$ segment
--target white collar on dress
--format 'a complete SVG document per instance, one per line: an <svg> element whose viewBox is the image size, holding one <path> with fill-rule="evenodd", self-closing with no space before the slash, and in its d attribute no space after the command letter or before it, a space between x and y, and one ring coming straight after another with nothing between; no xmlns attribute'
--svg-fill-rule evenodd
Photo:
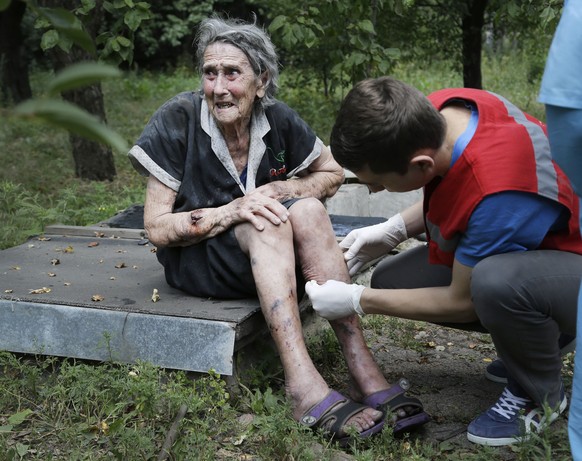
<svg viewBox="0 0 582 461"><path fill-rule="evenodd" d="M254 110L251 118L249 156L248 159L246 185L243 185L227 147L225 140L214 119L209 109L205 99L203 99L201 107L201 128L211 137L211 146L214 153L245 194L252 191L256 188L256 175L263 156L266 151L266 146L263 140L264 135L269 132L271 128L262 106L257 105Z"/></svg>

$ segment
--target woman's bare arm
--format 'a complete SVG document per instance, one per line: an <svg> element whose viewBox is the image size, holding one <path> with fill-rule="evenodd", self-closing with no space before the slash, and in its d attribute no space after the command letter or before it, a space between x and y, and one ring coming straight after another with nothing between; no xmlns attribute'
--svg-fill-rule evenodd
<svg viewBox="0 0 582 461"><path fill-rule="evenodd" d="M173 213L174 205L177 193L151 175L148 179L144 212L144 226L150 241L157 246L184 246L194 244L222 233L235 224L247 221L254 225L258 230L263 230L265 224L256 216L262 216L276 225L287 220L288 210L278 201L260 194L239 198L223 206L215 208L205 208L185 212Z"/></svg>

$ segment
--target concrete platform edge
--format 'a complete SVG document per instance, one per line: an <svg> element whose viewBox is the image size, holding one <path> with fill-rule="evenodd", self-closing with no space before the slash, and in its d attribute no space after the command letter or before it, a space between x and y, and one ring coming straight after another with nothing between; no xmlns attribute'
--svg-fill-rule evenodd
<svg viewBox="0 0 582 461"><path fill-rule="evenodd" d="M187 318L83 308L69 306L0 300L0 350L33 354L52 355L102 361L116 361L130 363L141 360L150 362L162 367L207 373L211 369L222 375L232 375L235 338L235 325L230 323Z"/></svg>

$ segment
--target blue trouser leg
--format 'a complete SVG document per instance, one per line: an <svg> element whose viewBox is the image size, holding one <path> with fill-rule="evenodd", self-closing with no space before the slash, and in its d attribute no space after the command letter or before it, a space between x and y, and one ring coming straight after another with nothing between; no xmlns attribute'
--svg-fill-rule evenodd
<svg viewBox="0 0 582 461"><path fill-rule="evenodd" d="M575 366L573 383L572 388L572 395L570 404L568 426L569 436L573 458L574 461L582 461L582 348L582 341L580 340L582 334L577 336L576 344L577 346L577 352L575 356ZM582 333L582 309L579 307L582 306L582 285L581 287L578 299L578 309L577 330Z"/></svg>
<svg viewBox="0 0 582 461"><path fill-rule="evenodd" d="M578 195L582 196L582 110L565 108L550 105L546 105L546 110L548 126L548 131L552 152L552 156L569 178ZM575 461L582 461L582 351L582 335L578 335L576 342L577 353L575 360L575 366L569 415L569 435L572 454ZM582 286L578 300L578 332L582 327ZM582 212L580 216L582 226Z"/></svg>

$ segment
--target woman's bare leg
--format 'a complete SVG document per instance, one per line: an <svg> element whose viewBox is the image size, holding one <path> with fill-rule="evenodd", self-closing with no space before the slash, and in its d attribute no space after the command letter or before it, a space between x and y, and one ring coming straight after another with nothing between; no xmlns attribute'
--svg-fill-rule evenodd
<svg viewBox="0 0 582 461"><path fill-rule="evenodd" d="M290 206L290 220L292 224L296 252L306 280L316 280L319 284L331 279L351 283L350 277L341 250L338 245L327 213L321 202L315 199L303 199ZM330 322L341 346L352 379L362 397L390 387L383 374L376 363L365 341L358 316L352 316Z"/></svg>
<svg viewBox="0 0 582 461"><path fill-rule="evenodd" d="M276 226L266 222L264 231L257 231L251 224L241 224L236 227L235 234L242 248L249 256L263 314L279 353L285 374L286 392L291 401L294 416L297 420L310 408L324 399L330 390L309 356L304 340L297 299L295 273L295 254L293 242L293 230L289 222ZM354 426L360 432L373 427L383 414L369 408L351 418L346 425Z"/></svg>

